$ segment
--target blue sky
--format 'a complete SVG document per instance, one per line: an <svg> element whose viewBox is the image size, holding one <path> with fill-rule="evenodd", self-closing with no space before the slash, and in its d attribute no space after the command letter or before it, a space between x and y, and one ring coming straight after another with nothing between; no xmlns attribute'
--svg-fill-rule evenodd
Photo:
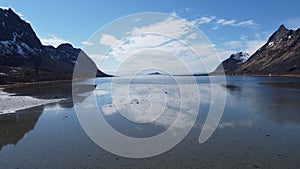
<svg viewBox="0 0 300 169"><path fill-rule="evenodd" d="M149 1L139 0L124 1L120 0L100 1L96 0L74 1L64 0L66 1L56 0L49 1L31 0L26 1L16 0L0 0L0 6L7 7L12 7L17 13L21 14L23 19L29 21L39 37L41 38L44 43L56 45L62 42L70 42L76 47L84 47L83 42L87 41L99 28L103 27L114 20L127 15L144 12L161 12L176 15L190 21L197 21L197 26L209 39L213 44L219 55L222 60L226 58L233 52L245 51L251 54L263 44L267 39L281 24L285 24L287 28L294 29L300 27L300 9L299 11L300 2L297 0L257 1L259 0L237 1L223 1L211 0L207 1L193 0L172 0L174 1L156 0Z"/></svg>

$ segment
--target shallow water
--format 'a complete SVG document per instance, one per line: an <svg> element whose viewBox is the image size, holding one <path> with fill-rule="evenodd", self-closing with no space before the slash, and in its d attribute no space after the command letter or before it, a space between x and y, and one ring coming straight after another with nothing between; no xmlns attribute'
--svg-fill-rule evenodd
<svg viewBox="0 0 300 169"><path fill-rule="evenodd" d="M0 169L23 168L300 168L300 111L300 90L299 85L300 79L286 78L240 77L227 77L227 85L220 82L215 84L219 92L226 92L226 102L223 115L218 127L211 137L204 144L199 144L198 140L201 129L206 118L209 107L210 94L209 79L205 77L196 77L200 94L200 109L194 126L182 142L167 152L151 158L133 159L122 157L109 153L98 146L90 139L81 127L74 109L74 105L80 105L88 102L91 93L95 94L99 105L106 110L104 115L113 128L126 135L141 138L153 136L166 130L176 117L172 117L172 112L165 112L160 119L150 116L145 119L140 116L129 116L131 111L124 111L124 115L127 119L115 111L111 109L112 100L109 89L111 78L96 79L97 86L89 85L93 80L79 83L76 100L72 100L71 84L65 83L54 85L48 85L7 88L2 91L19 96L28 96L39 99L64 99L59 102L18 111L12 114L0 114ZM131 96L135 97L130 99L128 105L133 105L140 110L146 110L148 105L147 99L141 97L150 94L158 103L163 102L165 94L169 102L169 110L178 110L176 102L176 93L177 89L174 81L168 77L153 77L135 79ZM128 118L141 121L154 118L155 122L141 124L130 122ZM143 92L144 87L150 91L162 91L166 93L147 93ZM118 85L122 87L122 79L126 82L126 78L120 78ZM197 100L197 95L189 94L192 99ZM197 102L190 102L189 106L194 107ZM183 80L187 85L191 82Z"/></svg>

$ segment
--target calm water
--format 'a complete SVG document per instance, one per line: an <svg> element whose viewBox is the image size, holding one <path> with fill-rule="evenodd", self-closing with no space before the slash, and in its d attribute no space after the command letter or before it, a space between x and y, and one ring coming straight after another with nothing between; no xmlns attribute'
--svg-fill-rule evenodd
<svg viewBox="0 0 300 169"><path fill-rule="evenodd" d="M6 88L2 91L21 96L30 96L41 99L53 99L64 98L60 102L18 111L14 114L0 114L0 169L28 168L165 168L300 168L300 83L300 79L286 78L233 77L227 77L227 85L221 84L215 84L220 91L227 93L226 103L223 115L218 127L211 137L203 144L198 144L198 138L210 105L204 100L209 100L211 96L204 96L209 84L207 77L196 77L202 101L196 123L185 139L170 151L155 157L140 159L132 159L116 156L98 147L86 134L79 123L73 104L79 105L85 103L89 98L91 93L96 93L97 103L105 107L110 105L111 101L109 88L111 79L96 79L97 85L89 85L89 81L78 83L76 100L72 100L71 83L62 83L54 85L41 85ZM158 123L142 124L133 123L124 118L119 114L111 111L106 116L106 120L118 131L130 136L141 137L148 137L163 132L166 128L163 120ZM176 87L172 87L173 81L166 77L153 77L136 79L134 91L140 91L146 88L152 91L152 87L160 88L156 83L168 85L165 92L172 98L176 98ZM137 107L143 110L148 105L141 97L132 104L144 105L145 107ZM136 92L136 97L150 93ZM134 117L140 120L145 120L140 117ZM145 86L141 90L140 86Z"/></svg>

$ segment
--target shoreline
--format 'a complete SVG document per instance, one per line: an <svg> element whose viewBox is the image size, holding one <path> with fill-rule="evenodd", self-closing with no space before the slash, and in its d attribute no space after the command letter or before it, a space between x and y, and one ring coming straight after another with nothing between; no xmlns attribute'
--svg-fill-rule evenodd
<svg viewBox="0 0 300 169"><path fill-rule="evenodd" d="M34 107L41 106L54 103L57 103L64 100L65 99L40 99L29 96L15 96L8 93L0 90L0 102L1 100L0 109L0 115L6 114L10 114L15 113L20 110L22 110Z"/></svg>
<svg viewBox="0 0 300 169"><path fill-rule="evenodd" d="M300 74L292 74L276 75L264 75L256 74L246 75L238 74L232 75L234 74L229 74L224 76L229 76L229 77L233 76L242 77L268 77L270 78L275 77L279 77L294 78L300 78ZM223 75L219 75L215 74L216 75L206 75L209 76L221 76Z"/></svg>
<svg viewBox="0 0 300 169"><path fill-rule="evenodd" d="M300 78L300 75L296 74L292 74L288 75L290 74L278 75L264 75L255 74L251 75L224 75L227 76L237 76L252 77L267 77L271 78L274 77L278 77L293 78Z"/></svg>
<svg viewBox="0 0 300 169"><path fill-rule="evenodd" d="M82 78L80 79L73 79L59 80L45 81L27 82L21 82L6 84L0 84L0 89L4 87L12 87L28 85L43 84L50 84L64 82L68 82L84 80L89 79L91 78ZM276 75L264 75L255 74L251 75L225 75L226 78L226 76L230 77L234 76L241 77L270 77L268 78L277 77L294 78L300 78L300 74L294 74ZM223 76L221 75L172 75L175 76ZM112 78L110 77L100 77L103 78ZM94 77L97 78L99 77Z"/></svg>
<svg viewBox="0 0 300 169"><path fill-rule="evenodd" d="M89 79L91 78L79 78L81 79L77 78L79 79L70 79L60 80L44 81L28 82L20 82L8 84L0 84L0 90L1 88L10 87L15 87L28 85L43 84L53 84L58 83L69 82L85 80ZM107 77L103 77L101 78L105 78Z"/></svg>
<svg viewBox="0 0 300 169"><path fill-rule="evenodd" d="M54 83L65 82L69 82L74 80L69 79L71 80L59 80L49 81L45 81L29 82L21 82L6 84L0 84L0 88L5 87L11 87L22 86L27 85L42 84L49 84Z"/></svg>

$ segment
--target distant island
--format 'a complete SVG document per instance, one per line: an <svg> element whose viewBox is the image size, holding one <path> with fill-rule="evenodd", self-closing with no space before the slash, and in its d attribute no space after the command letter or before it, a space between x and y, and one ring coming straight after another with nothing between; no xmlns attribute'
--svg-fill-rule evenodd
<svg viewBox="0 0 300 169"><path fill-rule="evenodd" d="M151 72L153 73L149 73L146 75L163 75L159 72Z"/></svg>

